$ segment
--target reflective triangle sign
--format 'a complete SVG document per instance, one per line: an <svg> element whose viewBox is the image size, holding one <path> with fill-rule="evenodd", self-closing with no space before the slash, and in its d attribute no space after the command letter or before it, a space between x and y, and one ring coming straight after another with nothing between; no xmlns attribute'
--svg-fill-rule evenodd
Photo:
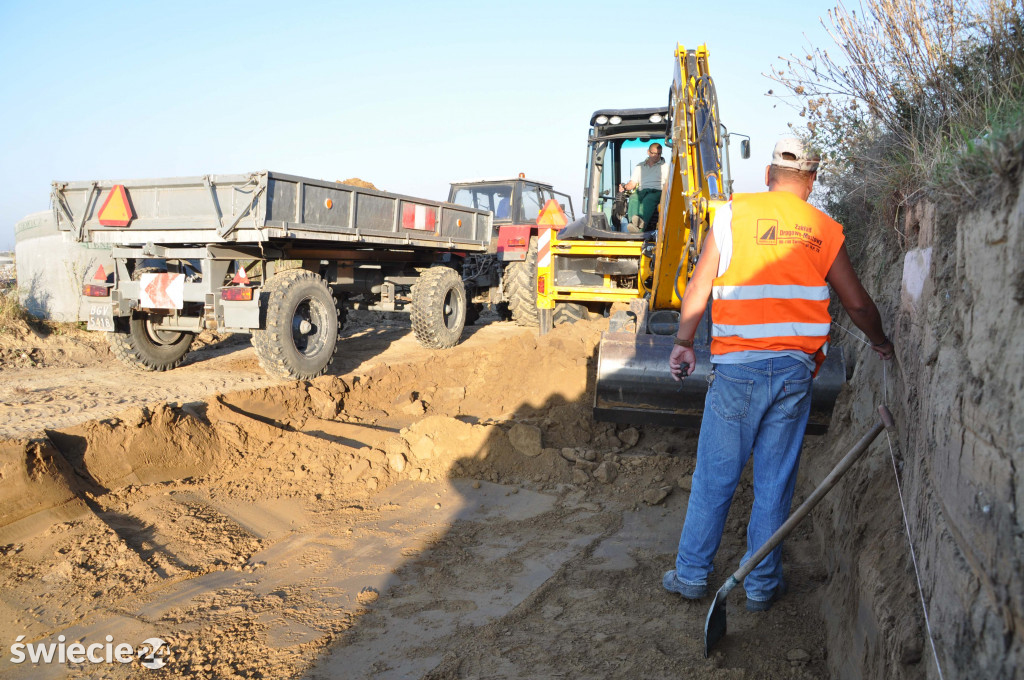
<svg viewBox="0 0 1024 680"><path fill-rule="evenodd" d="M539 226L564 227L567 223L567 217L555 199L549 199L541 210L536 222Z"/></svg>
<svg viewBox="0 0 1024 680"><path fill-rule="evenodd" d="M111 189L97 216L100 224L105 226L126 227L135 216L129 201L124 185L114 185Z"/></svg>

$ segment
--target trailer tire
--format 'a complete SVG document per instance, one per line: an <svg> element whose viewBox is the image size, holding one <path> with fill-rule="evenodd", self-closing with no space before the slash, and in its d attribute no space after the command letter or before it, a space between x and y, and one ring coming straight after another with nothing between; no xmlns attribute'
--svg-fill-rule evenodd
<svg viewBox="0 0 1024 680"><path fill-rule="evenodd" d="M461 337L467 318L467 300L463 280L456 270L446 266L437 266L424 271L412 287L411 322L414 335L421 346L433 349L445 349L455 346Z"/></svg>
<svg viewBox="0 0 1024 680"><path fill-rule="evenodd" d="M539 313L537 306L537 236L531 237L525 261L510 262L505 269L504 284L504 293L513 320L519 326L538 328L540 324Z"/></svg>
<svg viewBox="0 0 1024 680"><path fill-rule="evenodd" d="M326 373L337 349L340 326L340 312L335 298L323 278L316 273L305 269L293 269L278 272L268 280L261 293L261 297L265 296L266 314L263 328L253 331L252 340L259 362L267 374L275 377L299 379L310 379Z"/></svg>
<svg viewBox="0 0 1024 680"><path fill-rule="evenodd" d="M131 317L115 319L115 331L108 334L108 341L114 355L123 363L131 368L148 371L165 371L175 368L181 364L190 348L196 334L185 331L170 331L153 328L150 315L146 313L133 313ZM155 267L136 267L132 279L138 281L143 273L165 273L166 269Z"/></svg>
<svg viewBox="0 0 1024 680"><path fill-rule="evenodd" d="M115 331L108 334L108 341L112 351L118 359L131 368L148 371L165 371L175 368L181 364L190 348L196 334L185 331L172 331L153 328L150 321L150 315L135 313L129 319L115 319Z"/></svg>
<svg viewBox="0 0 1024 680"><path fill-rule="evenodd" d="M556 326L567 324L575 323L582 320L586 320L590 317L588 310L584 305L575 303L557 303L553 313L553 325Z"/></svg>

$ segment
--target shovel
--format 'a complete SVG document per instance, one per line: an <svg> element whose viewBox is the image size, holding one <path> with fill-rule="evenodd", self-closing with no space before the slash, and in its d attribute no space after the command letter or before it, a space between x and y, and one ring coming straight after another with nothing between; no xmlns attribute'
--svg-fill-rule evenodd
<svg viewBox="0 0 1024 680"><path fill-rule="evenodd" d="M882 430L894 427L893 417L885 405L877 407L881 419L872 428L841 460L804 502L749 560L730 576L716 594L707 616L704 633L704 655L707 659L711 650L726 634L727 623L726 616L727 611L726 600L728 593L734 588L774 549L780 544L864 453Z"/></svg>

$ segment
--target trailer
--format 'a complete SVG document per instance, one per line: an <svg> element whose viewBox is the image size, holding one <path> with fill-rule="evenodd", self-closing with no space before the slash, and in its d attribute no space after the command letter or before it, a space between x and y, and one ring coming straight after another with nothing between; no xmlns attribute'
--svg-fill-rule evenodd
<svg viewBox="0 0 1024 680"><path fill-rule="evenodd" d="M197 333L205 329L250 334L261 365L272 376L307 379L325 373L338 347L338 334L349 308L409 312L416 341L427 348L448 348L458 343L467 319L468 301L502 285L502 268L496 255L497 241L491 211L332 182L267 171L178 178L52 183L51 202L58 229L69 231L77 241L109 247L114 264L85 274L83 316L88 329L106 332L115 355L136 369L163 371L180 365Z"/></svg>

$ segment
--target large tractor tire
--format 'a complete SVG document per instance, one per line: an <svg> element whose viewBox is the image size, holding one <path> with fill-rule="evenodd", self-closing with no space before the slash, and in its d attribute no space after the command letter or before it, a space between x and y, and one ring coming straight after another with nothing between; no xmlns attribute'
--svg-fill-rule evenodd
<svg viewBox="0 0 1024 680"><path fill-rule="evenodd" d="M266 319L262 329L253 331L252 340L260 363L268 375L284 378L309 379L325 374L338 346L339 324L339 309L335 299L326 283L317 273L301 268L275 273L261 291L266 297Z"/></svg>
<svg viewBox="0 0 1024 680"><path fill-rule="evenodd" d="M153 324L153 316L144 312L134 312L130 318L115 319L115 331L108 333L108 341L112 351L119 360L133 369L149 371L165 371L175 368L181 364L190 348L196 334L190 332L156 329ZM133 274L133 280L140 280L143 273L165 273L166 269L153 267L138 267Z"/></svg>
<svg viewBox="0 0 1024 680"><path fill-rule="evenodd" d="M537 305L537 236L530 238L530 243L525 260L509 263L505 269L504 282L504 294L513 319L517 325L536 328L540 325L539 312Z"/></svg>
<svg viewBox="0 0 1024 680"><path fill-rule="evenodd" d="M575 323L582 320L587 320L589 316L588 310L584 305L575 303L557 303L553 313L553 325L557 326L565 324Z"/></svg>
<svg viewBox="0 0 1024 680"><path fill-rule="evenodd" d="M425 270L412 287L411 323L414 336L421 346L433 349L443 349L453 347L460 340L467 318L467 300L464 284L459 273L450 267L438 266Z"/></svg>

